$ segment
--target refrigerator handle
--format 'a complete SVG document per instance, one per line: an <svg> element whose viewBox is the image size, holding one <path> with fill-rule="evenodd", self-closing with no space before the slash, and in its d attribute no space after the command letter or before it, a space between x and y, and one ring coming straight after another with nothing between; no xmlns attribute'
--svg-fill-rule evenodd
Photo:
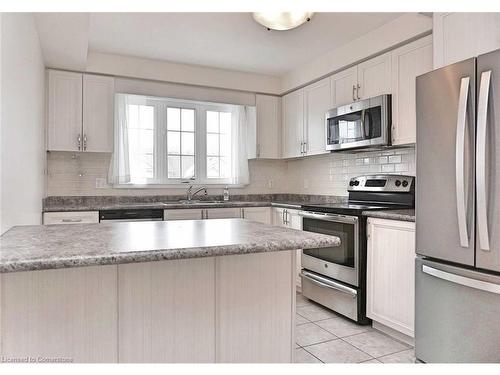
<svg viewBox="0 0 500 375"><path fill-rule="evenodd" d="M465 177L464 170L465 162L464 158L465 150L464 152L466 137L466 120L468 96L470 77L463 77L461 80L459 101L458 106L458 110L456 134L456 191L457 213L458 224L460 243L460 247L469 248L469 241L467 225L467 217L466 210L467 204L466 200Z"/></svg>
<svg viewBox="0 0 500 375"><path fill-rule="evenodd" d="M441 279L457 284L476 289L497 294L500 294L500 285L480 280L470 278L440 270L423 264L422 268L422 272L435 277Z"/></svg>
<svg viewBox="0 0 500 375"><path fill-rule="evenodd" d="M487 120L488 103L491 75L491 71L486 71L481 73L481 77L478 100L477 121L476 160L476 172L477 206L477 219L479 243L479 247L483 250L490 251L488 227L487 208L486 158Z"/></svg>

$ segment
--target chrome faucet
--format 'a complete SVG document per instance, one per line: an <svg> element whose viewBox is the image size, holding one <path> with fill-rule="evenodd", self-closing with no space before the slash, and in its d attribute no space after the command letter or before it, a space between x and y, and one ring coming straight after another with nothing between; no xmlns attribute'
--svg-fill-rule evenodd
<svg viewBox="0 0 500 375"><path fill-rule="evenodd" d="M196 190L193 192L192 193L193 185L192 185L188 187L187 192L187 200L190 201L191 201L194 196L200 192L203 191L205 196L207 195L207 191L206 187L201 187Z"/></svg>

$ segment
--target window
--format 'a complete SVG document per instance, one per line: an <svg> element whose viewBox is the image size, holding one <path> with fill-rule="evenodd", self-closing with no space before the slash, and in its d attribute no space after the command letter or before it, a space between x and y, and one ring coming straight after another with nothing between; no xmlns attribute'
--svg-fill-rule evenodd
<svg viewBox="0 0 500 375"><path fill-rule="evenodd" d="M231 174L231 113L229 112L207 111L207 130L206 134L207 152L207 179L220 179L229 178Z"/></svg>
<svg viewBox="0 0 500 375"><path fill-rule="evenodd" d="M167 107L167 170L168 178L178 179L179 178L190 179L195 178L195 124L194 109Z"/></svg>
<svg viewBox="0 0 500 375"><path fill-rule="evenodd" d="M178 185L188 182L194 184L222 184L242 185L248 183L248 165L246 153L246 108L241 106L200 102L124 94L117 94L115 126L115 150L112 158L110 172L110 182L116 185Z"/></svg>
<svg viewBox="0 0 500 375"><path fill-rule="evenodd" d="M154 132L155 128L154 111L154 106L131 104L127 106L129 126L128 127L128 134L130 161L130 173L134 181L139 182L144 182L153 178L154 174Z"/></svg>

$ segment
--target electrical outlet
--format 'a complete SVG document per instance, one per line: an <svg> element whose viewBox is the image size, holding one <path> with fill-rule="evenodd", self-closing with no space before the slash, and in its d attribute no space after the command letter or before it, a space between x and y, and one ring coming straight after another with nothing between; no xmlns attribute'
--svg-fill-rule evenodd
<svg viewBox="0 0 500 375"><path fill-rule="evenodd" d="M274 187L274 181L273 179L269 179L268 182L268 188L271 189Z"/></svg>
<svg viewBox="0 0 500 375"><path fill-rule="evenodd" d="M107 188L108 186L106 178L96 178L95 181L95 185L97 189Z"/></svg>

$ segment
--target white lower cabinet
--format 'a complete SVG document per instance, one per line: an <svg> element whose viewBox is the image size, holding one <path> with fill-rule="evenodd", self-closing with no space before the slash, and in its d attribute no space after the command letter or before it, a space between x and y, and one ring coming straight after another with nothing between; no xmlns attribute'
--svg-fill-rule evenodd
<svg viewBox="0 0 500 375"><path fill-rule="evenodd" d="M43 213L43 225L60 224L69 224L92 223L99 223L99 211L78 211L76 212L47 212Z"/></svg>
<svg viewBox="0 0 500 375"><path fill-rule="evenodd" d="M241 216L241 209L239 208L211 208L213 209L209 209L205 210L205 219L213 219L234 218L240 218Z"/></svg>
<svg viewBox="0 0 500 375"><path fill-rule="evenodd" d="M290 209L277 207L272 207L272 213L273 225L283 227L288 227L293 229L302 230L302 217L298 214L299 210ZM296 256L296 284L297 288L301 289L301 280L300 276L301 268L301 260L302 250L298 249Z"/></svg>
<svg viewBox="0 0 500 375"><path fill-rule="evenodd" d="M246 207L241 209L242 214L242 218L266 224L271 224L271 208L269 207Z"/></svg>
<svg viewBox="0 0 500 375"><path fill-rule="evenodd" d="M164 210L164 220L200 220L203 218L202 215L202 210L200 209L167 209L169 210Z"/></svg>
<svg viewBox="0 0 500 375"><path fill-rule="evenodd" d="M369 218L367 225L368 242L367 251L367 316L373 320L408 336L414 337L414 282L415 240L415 223L374 218Z"/></svg>

